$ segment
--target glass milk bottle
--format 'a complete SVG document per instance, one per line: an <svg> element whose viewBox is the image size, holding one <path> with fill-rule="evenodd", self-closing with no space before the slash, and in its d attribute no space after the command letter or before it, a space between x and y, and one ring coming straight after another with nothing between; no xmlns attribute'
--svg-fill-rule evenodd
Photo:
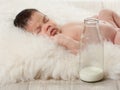
<svg viewBox="0 0 120 90"><path fill-rule="evenodd" d="M104 68L104 47L103 43L104 45L103 41L99 28L99 20L92 18L88 18L84 20L84 29L82 34L81 37L80 46L81 44L80 48L81 46L80 53L80 79L87 82L93 82L98 81L102 79L103 79L104 75L103 66Z"/></svg>

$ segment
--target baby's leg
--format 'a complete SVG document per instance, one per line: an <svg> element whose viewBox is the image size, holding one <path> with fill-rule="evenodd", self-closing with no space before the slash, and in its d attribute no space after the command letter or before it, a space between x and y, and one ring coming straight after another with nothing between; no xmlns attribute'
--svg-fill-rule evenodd
<svg viewBox="0 0 120 90"><path fill-rule="evenodd" d="M119 15L113 11L113 17L115 22L118 27L119 29L120 27L120 15Z"/></svg>
<svg viewBox="0 0 120 90"><path fill-rule="evenodd" d="M120 30L118 30L115 37L114 42L116 44L120 45Z"/></svg>
<svg viewBox="0 0 120 90"><path fill-rule="evenodd" d="M98 19L106 21L110 23L115 27L116 27L120 28L120 16L118 14L111 10L103 9L105 10L101 10L98 16Z"/></svg>

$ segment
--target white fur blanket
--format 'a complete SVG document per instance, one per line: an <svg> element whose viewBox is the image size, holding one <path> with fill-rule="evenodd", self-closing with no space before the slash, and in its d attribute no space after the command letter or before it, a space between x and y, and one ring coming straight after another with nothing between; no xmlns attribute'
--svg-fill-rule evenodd
<svg viewBox="0 0 120 90"><path fill-rule="evenodd" d="M40 4L40 3L38 5L36 1L36 3L31 1L31 6L24 4L28 2L22 1L24 2L17 1L14 3L16 1L12 0L14 1L10 3L6 6L2 6L1 5L2 9L8 10L6 12L2 12L0 16L0 84L15 82L32 80L37 79L46 79L51 78L55 79L72 80L79 79L79 65L80 67L79 60L79 54L75 56L62 48L48 38L47 37L37 36L23 31L13 26L13 19L16 14L21 10L24 8L32 7L35 3L35 8L41 8L43 12L48 14L51 18L55 18L58 23L62 24L66 22L76 20L78 21L83 19L83 18L93 14L89 12L82 9L78 9L71 6L71 5L60 3L54 4L54 7L52 2L46 5L46 3L42 1L44 3ZM113 44L109 42L105 42L104 49L105 47L105 52L104 54L105 58L104 62L106 78L119 79L120 79L120 47ZM97 56L97 52L95 51L94 51L96 56ZM21 8L20 5L24 5ZM58 10L59 8L59 12L57 12ZM74 16L73 14L74 11Z"/></svg>

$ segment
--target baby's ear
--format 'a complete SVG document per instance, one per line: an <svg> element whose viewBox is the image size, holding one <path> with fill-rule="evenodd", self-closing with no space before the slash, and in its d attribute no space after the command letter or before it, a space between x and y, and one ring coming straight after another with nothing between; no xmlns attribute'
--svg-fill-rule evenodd
<svg viewBox="0 0 120 90"><path fill-rule="evenodd" d="M116 35L114 39L114 43L120 45L120 31L117 31Z"/></svg>

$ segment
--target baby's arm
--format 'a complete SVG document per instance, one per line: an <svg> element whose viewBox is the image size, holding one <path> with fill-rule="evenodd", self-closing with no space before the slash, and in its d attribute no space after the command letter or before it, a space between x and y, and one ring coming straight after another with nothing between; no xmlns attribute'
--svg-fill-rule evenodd
<svg viewBox="0 0 120 90"><path fill-rule="evenodd" d="M59 35L55 35L54 38L55 40L56 38L57 43L62 46L69 50L70 50L70 52L74 53L72 54L77 54L79 50L80 46L79 43L80 42L73 39L62 34L57 34Z"/></svg>
<svg viewBox="0 0 120 90"><path fill-rule="evenodd" d="M116 44L120 45L120 31L118 30L115 37L114 42Z"/></svg>

